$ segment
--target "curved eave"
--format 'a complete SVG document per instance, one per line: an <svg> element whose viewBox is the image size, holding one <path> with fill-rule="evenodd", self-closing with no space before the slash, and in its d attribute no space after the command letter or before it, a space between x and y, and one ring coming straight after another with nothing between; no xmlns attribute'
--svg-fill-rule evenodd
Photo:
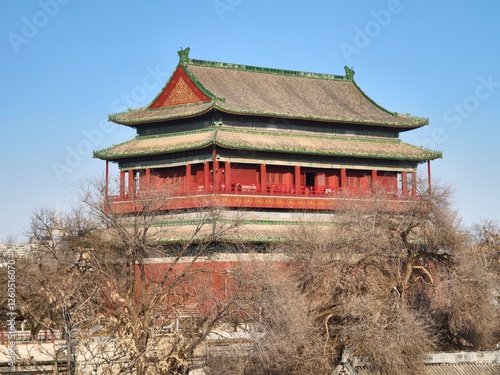
<svg viewBox="0 0 500 375"><path fill-rule="evenodd" d="M102 160L115 161L128 158L132 158L144 156L152 156L168 154L181 151L187 151L205 148L206 147L211 145L214 143L209 141L197 144L190 145L189 147L170 147L160 148L153 150L144 150L133 152L115 153L104 151L95 151L93 154L94 158L97 158Z"/></svg>
<svg viewBox="0 0 500 375"><path fill-rule="evenodd" d="M159 122L196 117L210 112L213 108L213 101L205 102L168 107L164 107L156 109L152 109L145 107L138 109L111 115L108 116L108 120L118 124L135 127L139 125ZM142 113L143 117L129 119L127 118L136 114L140 115ZM184 109L186 110L179 114L174 111Z"/></svg>
<svg viewBox="0 0 500 375"><path fill-rule="evenodd" d="M216 132L212 129L207 131L186 132L182 134L183 138L175 143L168 145L168 142L159 145L151 144L147 144L140 146L140 142L146 142L160 140L165 136L139 136L129 141L101 150L93 152L94 158L111 161L117 161L122 159L169 154L181 151L187 151L201 149L214 144ZM192 138L197 135L201 138L197 141Z"/></svg>
<svg viewBox="0 0 500 375"><path fill-rule="evenodd" d="M405 131L415 129L426 125L429 123L428 119L424 118L400 116L400 118L406 117L407 121L381 122L374 122L374 120L349 118L299 115L291 113L284 113L261 111L248 111L224 106L223 103L217 104L213 102L204 102L171 107L167 107L156 109L143 108L108 116L110 121L120 124L134 127L145 124L182 119L191 118L202 115L214 110L233 115L250 116L258 116L276 118L281 118L329 123L339 123L369 126L389 127ZM142 111L143 115L137 118L128 119L126 118L136 114L140 115ZM180 114L173 112L184 108L185 111Z"/></svg>

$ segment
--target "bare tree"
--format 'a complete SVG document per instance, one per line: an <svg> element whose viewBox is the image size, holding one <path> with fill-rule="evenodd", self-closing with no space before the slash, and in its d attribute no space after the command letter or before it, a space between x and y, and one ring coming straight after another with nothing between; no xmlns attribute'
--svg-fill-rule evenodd
<svg viewBox="0 0 500 375"><path fill-rule="evenodd" d="M498 221L486 220L482 220L477 223L473 224L471 229L472 245L472 250L470 254L470 261L477 265L481 269L477 271L484 275L487 271L494 281L494 290L495 298L493 302L497 309L500 309L500 224ZM494 333L494 342L500 340L500 325L497 326Z"/></svg>
<svg viewBox="0 0 500 375"><path fill-rule="evenodd" d="M91 182L79 187L81 205L64 217L49 210L40 210L34 214L31 231L42 249L26 265L26 278L21 288L23 315L29 318L34 331L44 328L63 331L68 343L66 353L70 370L76 372L75 357L104 374L187 374L194 366L193 358L203 358L202 366L211 373L244 374L331 374L336 365L348 355L357 358L369 371L395 375L422 372L424 354L432 350L458 348L485 348L489 343L488 334L494 331L498 312L492 302L495 289L493 272L484 272L485 264L492 264L496 236L479 236L475 243L451 208L449 190L434 188L432 195L422 192L419 199L396 202L382 195L354 200L344 198L327 225L294 225L286 231L287 240L270 250L281 255L278 262L242 262L230 272L204 267L201 257L209 257L213 246L237 246L250 253L252 248L222 242L222 238L240 225L238 218L231 224L223 224L220 208L200 209L189 231L175 231L165 223L171 213L172 191L163 187L138 192L125 209L105 197L103 184ZM238 330L244 322L248 326L243 341L233 341L225 350L210 352L205 345L208 336L223 325ZM224 288L214 286L214 279L223 280Z"/></svg>
<svg viewBox="0 0 500 375"><path fill-rule="evenodd" d="M485 258L488 264L488 268L497 275L500 275L500 223L492 220L482 220L477 223L473 224L471 230L471 234L474 248L481 256Z"/></svg>
<svg viewBox="0 0 500 375"><path fill-rule="evenodd" d="M107 303L103 304L103 315L106 319L105 329L115 340L112 355L109 359L110 373L127 373L132 370L138 374L168 373L173 374L187 373L189 366L188 360L193 357L196 349L215 325L229 314L230 302L216 297L197 275L205 271L194 267L200 256L205 255L210 245L220 236L238 225L220 225L217 221L217 209L199 210L198 220L186 237L174 246L164 247L163 242L171 239L171 233L160 224L171 199L172 190L161 190L155 189L143 191L135 197L133 209L126 213L115 213L112 203L101 198L102 188L96 185L81 189L84 194L82 200L99 222L105 223L107 236L112 237L116 255L108 258L94 257L95 269L103 277L102 284L107 292L106 297ZM175 330L168 335L161 334L181 313L188 306L194 307L188 314L193 324L189 332ZM166 264L152 264L147 260L153 257L168 257ZM213 298L209 305L204 300L204 308L199 310L200 299ZM197 287L192 287L197 281Z"/></svg>
<svg viewBox="0 0 500 375"><path fill-rule="evenodd" d="M488 273L481 270L482 260L472 253L468 234L451 208L448 190L435 187L431 196L423 191L418 200L400 202L388 209L387 200L380 196L354 201L345 200L346 204L335 211L329 226L295 226L287 232L288 240L278 250L289 256L289 272L279 275L288 278L288 283L272 283L268 278L260 277L261 287L266 291L259 302L263 309L268 303L277 311L283 311L279 302L290 300L298 302L289 307L290 311L301 311L303 323L309 333L302 331L302 335L289 332L289 314L282 314L282 324L262 324L263 334L259 344L269 348L268 357L256 356L250 357L264 368L274 368L276 374L285 373L331 373L331 368L340 362L347 354L359 360L367 370L382 374L423 373L423 355L431 350L458 348L484 348L497 321L497 313L492 303L492 279ZM297 337L307 337L303 342L321 342L322 351L310 345L306 351L312 358L303 357L300 350L294 352L273 350L288 338L292 350ZM311 369L308 358L323 364L322 369ZM280 364L297 364L292 368L283 368Z"/></svg>
<svg viewBox="0 0 500 375"><path fill-rule="evenodd" d="M322 355L324 350L321 329L310 317L310 308L308 299L299 289L297 283L294 279L288 264L282 261L266 262L242 265L238 272L238 277L242 286L239 292L245 305L245 318L250 328L247 332L247 337L251 337L252 343L246 352L242 352L237 346L226 361L217 360L212 366L210 373L243 374L311 374L332 373L331 363Z"/></svg>
<svg viewBox="0 0 500 375"><path fill-rule="evenodd" d="M162 223L168 218L174 188L156 187L137 192L125 210L116 210L116 203L104 196L106 190L100 181L88 181L78 186L79 199L71 213L63 215L56 210L44 208L34 211L28 235L37 246L35 251L18 266L22 271L17 293L20 314L30 328L34 337L42 330L61 334L66 343L63 361L67 362L69 374L74 374L83 368L94 369L103 374L186 374L206 337L220 323L234 319L242 305L236 302L237 296L224 293L210 280L227 276L221 270L205 268L198 260L210 256L212 247L225 245L218 241L240 225L240 219L235 216L233 224L225 224L220 219L220 208L199 209L191 218L194 224L182 233L174 233Z"/></svg>
<svg viewBox="0 0 500 375"><path fill-rule="evenodd" d="M63 216L58 211L45 208L41 208L34 211L28 233L32 242L31 250L27 256L16 259L17 274L16 291L16 300L19 311L19 318L26 322L30 329L32 338L36 339L42 329L50 335L61 334L66 343L64 359L50 351L45 351L44 355L52 357L55 363L60 360L65 362L70 374L75 374L75 332L90 328L93 323L92 300L97 298L98 287L94 275L81 268L79 259L85 250L80 242L83 237L80 233L91 233L95 228L95 224L83 216L81 212L74 212ZM33 364L29 359L26 360L26 365Z"/></svg>

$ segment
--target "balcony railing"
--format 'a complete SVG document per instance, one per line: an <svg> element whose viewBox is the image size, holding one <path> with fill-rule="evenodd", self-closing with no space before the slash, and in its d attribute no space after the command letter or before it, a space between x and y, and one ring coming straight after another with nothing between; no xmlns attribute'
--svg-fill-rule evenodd
<svg viewBox="0 0 500 375"><path fill-rule="evenodd" d="M408 191L404 193L400 191L389 191L381 189L367 191L360 188L339 188L327 186L302 186L296 190L295 185L273 184L266 185L263 190L260 184L243 184L235 183L228 187L221 185L216 189L212 186L208 187L198 186L191 188L170 188L166 187L143 190L139 189L131 194L113 195L108 197L108 202L112 210L118 212L130 212L141 210L145 202L156 201L155 209L162 210L199 208L214 206L220 206L250 208L274 208L300 210L328 210L336 208L343 201L363 201L371 199L374 195L387 202L388 209L393 209L398 202L418 199Z"/></svg>

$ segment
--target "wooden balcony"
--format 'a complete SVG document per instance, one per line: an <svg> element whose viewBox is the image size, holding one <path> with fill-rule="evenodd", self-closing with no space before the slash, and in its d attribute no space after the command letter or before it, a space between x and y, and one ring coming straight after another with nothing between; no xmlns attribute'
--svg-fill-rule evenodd
<svg viewBox="0 0 500 375"><path fill-rule="evenodd" d="M322 186L301 187L300 191L296 191L292 185L267 185L263 190L258 184L246 185L234 184L227 190L222 184L217 191L212 188L206 189L202 186L191 189L176 189L175 191L163 189L159 189L143 191L139 190L133 194L125 194L121 196L109 196L107 201L110 211L117 213L128 213L146 210L160 210L164 211L188 209L202 209L212 207L271 209L294 210L292 211L311 210L327 211L347 207L365 206L377 198L377 202L389 211L399 211L406 202L418 199L409 192L380 192L364 191L357 189L341 189Z"/></svg>

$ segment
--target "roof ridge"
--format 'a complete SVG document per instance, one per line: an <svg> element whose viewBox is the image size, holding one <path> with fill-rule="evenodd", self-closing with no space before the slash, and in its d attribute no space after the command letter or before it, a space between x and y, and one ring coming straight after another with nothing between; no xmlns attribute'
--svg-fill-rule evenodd
<svg viewBox="0 0 500 375"><path fill-rule="evenodd" d="M189 58L181 64L227 69L260 73L274 74L288 76L308 78L339 80L351 81L353 80L346 76L324 73L319 73L282 69L272 68L249 65L231 63L211 61L207 60L191 59Z"/></svg>

